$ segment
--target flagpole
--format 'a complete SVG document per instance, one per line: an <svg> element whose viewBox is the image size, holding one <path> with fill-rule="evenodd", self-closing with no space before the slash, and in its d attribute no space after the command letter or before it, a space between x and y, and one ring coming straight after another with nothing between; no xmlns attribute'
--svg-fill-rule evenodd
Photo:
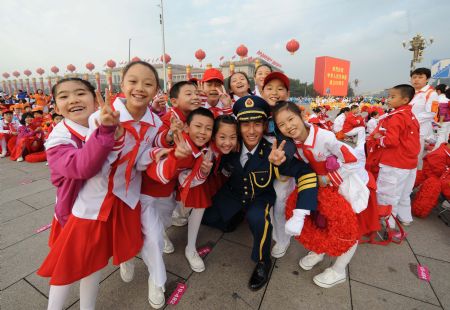
<svg viewBox="0 0 450 310"><path fill-rule="evenodd" d="M162 52L163 50L162 56L163 66L164 84L164 88L163 86L164 92L167 92L166 70L165 43L164 24L163 5L163 0L160 0L160 6L161 10L160 19L161 28L162 36Z"/></svg>

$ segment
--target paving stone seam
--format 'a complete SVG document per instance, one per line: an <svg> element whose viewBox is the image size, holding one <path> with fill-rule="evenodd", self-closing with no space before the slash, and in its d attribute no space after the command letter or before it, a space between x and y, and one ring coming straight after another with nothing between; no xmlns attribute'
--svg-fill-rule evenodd
<svg viewBox="0 0 450 310"><path fill-rule="evenodd" d="M48 296L46 295L38 289L38 288L25 278L23 278L23 280L36 290L36 291L42 295L48 300Z"/></svg>
<svg viewBox="0 0 450 310"><path fill-rule="evenodd" d="M252 248L252 246L249 246L243 243L237 242L239 241L231 240L230 240L225 237L224 237L220 239L225 240L232 243L243 246L247 248Z"/></svg>
<svg viewBox="0 0 450 310"><path fill-rule="evenodd" d="M264 300L264 298L271 280L272 274L274 271L278 258L275 258L275 260L273 264L269 273L268 280L266 284L265 285L264 291L261 298L259 305L257 309L260 310L261 307Z"/></svg>
<svg viewBox="0 0 450 310"><path fill-rule="evenodd" d="M351 280L350 265L349 263L347 267L348 279L349 290L350 298L350 302L351 310L353 310L354 306L353 305L353 303L352 291Z"/></svg>
<svg viewBox="0 0 450 310"><path fill-rule="evenodd" d="M367 283L357 280L352 280L354 279L350 280L367 286L368 286L381 290L387 292L395 294L400 296L418 301L435 306L440 307L443 309L444 309L442 305L440 303L439 305L413 297L409 296L393 291ZM439 302L439 299L438 300Z"/></svg>
<svg viewBox="0 0 450 310"><path fill-rule="evenodd" d="M36 232L31 235L13 243L14 244L11 244L3 248L0 248L0 250L5 250L11 247L31 238L38 235L39 234L43 232Z"/></svg>
<svg viewBox="0 0 450 310"><path fill-rule="evenodd" d="M442 309L444 309L444 308L434 288L430 280L428 283L433 292L437 299ZM406 239L407 243L411 250L418 264L420 264L420 262L410 243L408 239Z"/></svg>
<svg viewBox="0 0 450 310"><path fill-rule="evenodd" d="M35 210L26 213L19 216L8 220L4 222L0 223L2 225L14 220L18 219L22 217L30 214L36 211L38 211L48 207L54 205L54 203L52 203L48 205L44 206L39 209L37 209L30 205L22 201L19 202L24 203L24 204L30 207ZM37 226L36 230L38 228ZM18 200L17 198L16 200Z"/></svg>
<svg viewBox="0 0 450 310"><path fill-rule="evenodd" d="M443 260L441 259L435 258L420 254L418 254L416 255L421 257L430 259L438 261L443 263L450 264L450 261Z"/></svg>

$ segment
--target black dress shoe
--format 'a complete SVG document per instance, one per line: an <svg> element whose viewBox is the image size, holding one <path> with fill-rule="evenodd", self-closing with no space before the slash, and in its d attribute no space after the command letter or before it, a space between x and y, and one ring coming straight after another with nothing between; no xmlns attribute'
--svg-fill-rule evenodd
<svg viewBox="0 0 450 310"><path fill-rule="evenodd" d="M259 262L258 262L253 272L249 282L249 288L252 290L258 290L266 284L268 280L269 273L271 266L271 262L267 262L261 261Z"/></svg>

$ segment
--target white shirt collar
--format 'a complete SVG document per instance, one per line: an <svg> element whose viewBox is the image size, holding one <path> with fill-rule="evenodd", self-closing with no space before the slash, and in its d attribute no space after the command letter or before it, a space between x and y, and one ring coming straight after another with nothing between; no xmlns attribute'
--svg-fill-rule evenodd
<svg viewBox="0 0 450 310"><path fill-rule="evenodd" d="M87 134L89 129L88 127L85 127L69 119L65 118L63 121L68 127L83 137L86 137Z"/></svg>
<svg viewBox="0 0 450 310"><path fill-rule="evenodd" d="M135 121L127 109L125 104L125 100L121 98L117 97L113 104L114 111L115 110L120 112L120 122L127 122L131 121L133 122ZM155 126L154 114L150 111L149 107L143 117L138 121L147 123L151 126Z"/></svg>

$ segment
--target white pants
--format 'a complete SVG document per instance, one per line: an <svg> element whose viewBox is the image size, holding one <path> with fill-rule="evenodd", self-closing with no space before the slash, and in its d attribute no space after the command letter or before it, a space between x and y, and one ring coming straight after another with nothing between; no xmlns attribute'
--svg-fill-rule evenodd
<svg viewBox="0 0 450 310"><path fill-rule="evenodd" d="M411 212L411 204L410 195L414 185L417 169L402 169L384 165L380 165L380 169L377 181L377 199L379 204L384 205L391 205L393 215L398 217L400 221L409 222L413 220Z"/></svg>
<svg viewBox="0 0 450 310"><path fill-rule="evenodd" d="M172 193L170 196L166 197L151 197L154 201L154 207L158 210L164 229L166 229L172 225L172 214L177 205L177 203L175 199L175 193Z"/></svg>
<svg viewBox="0 0 450 310"><path fill-rule="evenodd" d="M446 143L448 140L450 132L450 122L443 122L441 127L438 129L437 136L437 140L436 142L433 150L437 149L442 143Z"/></svg>
<svg viewBox="0 0 450 310"><path fill-rule="evenodd" d="M295 187L295 179L291 177L281 176L281 180L287 179L287 181L283 182L277 179L274 182L274 187L276 194L276 199L274 207L272 208L273 212L272 220L273 230L272 236L275 241L283 245L287 245L290 240L290 235L285 233L285 226L286 222L285 213L286 201L288 197Z"/></svg>
<svg viewBox="0 0 450 310"><path fill-rule="evenodd" d="M7 151L7 146L6 139L4 138L0 138L1 148L1 153L2 155L6 155Z"/></svg>
<svg viewBox="0 0 450 310"><path fill-rule="evenodd" d="M163 287L167 279L165 265L163 259L163 247L164 249L163 232L164 227L160 215L159 211L156 205L159 199L146 195L140 195L141 207L141 221L142 231L144 238L143 246L141 252L142 258L147 267L149 272L149 276L158 287Z"/></svg>

